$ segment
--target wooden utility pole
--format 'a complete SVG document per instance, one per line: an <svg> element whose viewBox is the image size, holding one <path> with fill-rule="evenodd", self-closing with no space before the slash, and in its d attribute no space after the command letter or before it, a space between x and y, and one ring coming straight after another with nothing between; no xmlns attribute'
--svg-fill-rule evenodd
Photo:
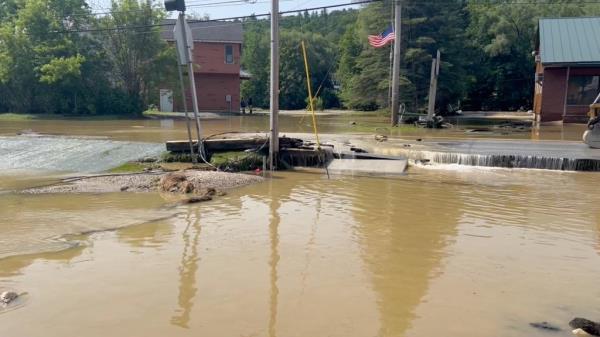
<svg viewBox="0 0 600 337"><path fill-rule="evenodd" d="M278 117L279 109L279 0L271 0L271 58L270 91L270 129L271 133L270 137L269 158L269 166L270 170L275 170L278 162L279 142Z"/></svg>
<svg viewBox="0 0 600 337"><path fill-rule="evenodd" d="M437 90L437 86L441 57L439 49L437 52L436 58L433 58L432 62L430 84L429 92L428 111L428 117L427 115L428 120L432 120L435 113L435 106Z"/></svg>
<svg viewBox="0 0 600 337"><path fill-rule="evenodd" d="M395 18L394 21L394 30L395 36L394 43L394 47L392 87L392 95L391 118L391 126L397 126L399 119L399 87L400 67L401 45L401 5L400 0L395 0L394 3Z"/></svg>

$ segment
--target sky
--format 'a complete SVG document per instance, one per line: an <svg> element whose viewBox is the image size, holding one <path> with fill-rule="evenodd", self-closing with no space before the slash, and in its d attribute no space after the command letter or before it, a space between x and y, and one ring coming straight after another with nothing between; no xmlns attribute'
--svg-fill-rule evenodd
<svg viewBox="0 0 600 337"><path fill-rule="evenodd" d="M186 4L188 8L187 12L200 16L207 14L213 19L242 16L254 14L263 14L269 12L271 4L269 0L249 0L248 3L233 3L213 5L206 6L208 4L221 2L226 2L229 0L186 0ZM349 0L280 0L280 11L296 10L299 9L324 6L342 4L352 2ZM110 6L110 0L88 0L89 5L97 11L103 11ZM161 0L158 3L164 2ZM351 8L350 6L345 8Z"/></svg>

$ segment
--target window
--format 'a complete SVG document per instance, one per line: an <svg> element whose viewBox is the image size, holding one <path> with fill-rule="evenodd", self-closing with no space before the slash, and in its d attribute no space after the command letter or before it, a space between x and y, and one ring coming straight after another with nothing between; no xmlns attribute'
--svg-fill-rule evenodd
<svg viewBox="0 0 600 337"><path fill-rule="evenodd" d="M598 95L600 91L600 76L573 76L569 78L567 97L567 105L587 105L592 104L594 100Z"/></svg>
<svg viewBox="0 0 600 337"><path fill-rule="evenodd" d="M233 46L231 45L226 45L225 48L225 63L228 64L233 64L234 62L233 50Z"/></svg>

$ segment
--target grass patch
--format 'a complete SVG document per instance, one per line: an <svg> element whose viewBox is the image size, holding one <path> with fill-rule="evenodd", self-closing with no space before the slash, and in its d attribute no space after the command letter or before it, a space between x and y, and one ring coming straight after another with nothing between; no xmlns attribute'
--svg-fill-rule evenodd
<svg viewBox="0 0 600 337"><path fill-rule="evenodd" d="M142 163L136 162L128 162L114 168L108 171L111 173L132 173L143 172L146 167L148 167L148 166Z"/></svg>
<svg viewBox="0 0 600 337"><path fill-rule="evenodd" d="M190 154L188 153L179 153L169 152L165 152L161 154L160 158L160 162L169 163L192 163L192 158Z"/></svg>
<svg viewBox="0 0 600 337"><path fill-rule="evenodd" d="M8 113L0 113L0 121L22 121L31 120L36 118L36 115L28 114Z"/></svg>
<svg viewBox="0 0 600 337"><path fill-rule="evenodd" d="M213 154L211 158L211 164L222 170L227 171L247 171L254 170L258 168L262 168L263 162L262 156L254 152L224 152Z"/></svg>

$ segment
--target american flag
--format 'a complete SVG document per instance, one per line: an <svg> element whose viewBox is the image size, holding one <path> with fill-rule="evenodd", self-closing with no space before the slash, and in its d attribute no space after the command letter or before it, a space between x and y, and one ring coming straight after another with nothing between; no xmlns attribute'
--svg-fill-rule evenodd
<svg viewBox="0 0 600 337"><path fill-rule="evenodd" d="M375 48L379 48L384 46L389 42L394 40L395 38L395 34L394 30L392 26L389 26L384 32L379 35L370 35L368 36L369 44Z"/></svg>

